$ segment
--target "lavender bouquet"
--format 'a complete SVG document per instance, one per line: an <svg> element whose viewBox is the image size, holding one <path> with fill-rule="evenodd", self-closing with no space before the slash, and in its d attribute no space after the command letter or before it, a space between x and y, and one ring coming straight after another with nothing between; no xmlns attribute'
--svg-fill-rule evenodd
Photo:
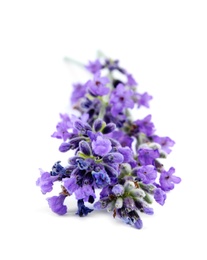
<svg viewBox="0 0 207 260"><path fill-rule="evenodd" d="M63 166L59 160L53 165L51 170L47 172L40 170L40 176L36 183L44 194L52 191L54 182L60 182L60 194L47 198L49 206L53 212L62 215L67 214L67 207L64 203L66 197L74 194L77 201L77 216L86 216L94 210L106 210L116 217L138 229L142 228L143 224L139 212L151 215L154 213L151 205L154 200L162 206L165 202L167 193L174 188L174 184L180 183L181 179L173 174L176 170L172 167L167 171L158 158L166 158L175 142L169 138L156 135L154 126L149 115L142 119L132 117L131 110L143 106L148 108L152 97L146 92L142 94L137 91L137 83L133 76L125 69L119 65L119 61L110 59L103 56L82 67L92 74L90 78L86 83L74 84L71 98L71 102L74 108L79 111L79 116L64 114L60 114L61 119L52 136L62 140L59 150L62 154L71 150L75 152L68 160L68 165ZM90 208L85 205L86 202L93 204Z"/></svg>

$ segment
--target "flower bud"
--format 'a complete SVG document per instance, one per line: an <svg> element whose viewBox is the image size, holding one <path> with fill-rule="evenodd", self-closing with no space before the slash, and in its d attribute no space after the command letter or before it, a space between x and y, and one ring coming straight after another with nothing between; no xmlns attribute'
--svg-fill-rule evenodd
<svg viewBox="0 0 207 260"><path fill-rule="evenodd" d="M82 157L76 156L72 157L68 159L69 164L76 166L77 164L77 159L82 159Z"/></svg>
<svg viewBox="0 0 207 260"><path fill-rule="evenodd" d="M119 209L122 208L123 204L123 200L120 196L119 199L118 197L115 203L115 208Z"/></svg>
<svg viewBox="0 0 207 260"><path fill-rule="evenodd" d="M79 144L79 148L81 152L87 156L90 156L91 154L91 149L89 143L85 141L81 141Z"/></svg>
<svg viewBox="0 0 207 260"><path fill-rule="evenodd" d="M125 197L123 203L126 210L127 211L129 212L135 209L136 209L135 203L133 199L129 197L126 198Z"/></svg>
<svg viewBox="0 0 207 260"><path fill-rule="evenodd" d="M143 190L138 188L139 189L134 189L130 190L130 195L133 197L138 197L142 198L145 197L146 194L145 193Z"/></svg>
<svg viewBox="0 0 207 260"><path fill-rule="evenodd" d="M152 200L151 196L150 196L146 193L144 198L143 198L147 203L152 204L153 201Z"/></svg>
<svg viewBox="0 0 207 260"><path fill-rule="evenodd" d="M143 212L149 215L153 215L154 213L154 212L153 208L145 207L143 207Z"/></svg>
<svg viewBox="0 0 207 260"><path fill-rule="evenodd" d="M130 173L131 171L131 165L127 163L123 163L121 166L121 173L126 174Z"/></svg>
<svg viewBox="0 0 207 260"><path fill-rule="evenodd" d="M84 137L74 137L76 138L72 138L69 142L70 146L71 144L71 149L75 149L78 148L79 144L83 139L84 141Z"/></svg>
<svg viewBox="0 0 207 260"><path fill-rule="evenodd" d="M116 125L114 123L110 123L108 124L103 128L102 133L104 134L108 134L112 132L116 129Z"/></svg>
<svg viewBox="0 0 207 260"><path fill-rule="evenodd" d="M117 177L118 176L118 172L112 167L106 164L104 164L105 169L109 176L109 177L114 178L112 177Z"/></svg>
<svg viewBox="0 0 207 260"><path fill-rule="evenodd" d="M113 192L115 196L119 196L123 195L124 191L124 187L120 184L116 184L112 189L112 193Z"/></svg>
<svg viewBox="0 0 207 260"><path fill-rule="evenodd" d="M87 132L87 130L92 130L89 124L85 123L84 123L80 120L76 120L74 123L74 127L78 130L83 134Z"/></svg>
<svg viewBox="0 0 207 260"><path fill-rule="evenodd" d="M103 161L106 163L122 163L124 159L123 155L119 153L111 153L107 154L107 155L103 157Z"/></svg>
<svg viewBox="0 0 207 260"><path fill-rule="evenodd" d="M71 149L71 147L70 143L62 143L59 148L59 151L62 152L66 152Z"/></svg>
<svg viewBox="0 0 207 260"><path fill-rule="evenodd" d="M143 227L143 223L141 219L139 218L134 224L134 225L137 229L141 229Z"/></svg>
<svg viewBox="0 0 207 260"><path fill-rule="evenodd" d="M126 191L129 191L135 188L135 185L133 181L127 181L126 183L125 181L124 187Z"/></svg>
<svg viewBox="0 0 207 260"><path fill-rule="evenodd" d="M109 139L111 143L112 147L120 147L121 146L119 142L116 140L112 138L109 138Z"/></svg>
<svg viewBox="0 0 207 260"><path fill-rule="evenodd" d="M107 206L107 210L108 212L112 212L114 210L115 206L115 201L110 202Z"/></svg>
<svg viewBox="0 0 207 260"><path fill-rule="evenodd" d="M95 120L93 125L94 129L96 132L100 131L102 127L105 122L102 120L98 118L98 119Z"/></svg>
<svg viewBox="0 0 207 260"><path fill-rule="evenodd" d="M81 170L86 170L88 168L89 164L87 161L81 158L82 159L78 159L76 160L78 168Z"/></svg>

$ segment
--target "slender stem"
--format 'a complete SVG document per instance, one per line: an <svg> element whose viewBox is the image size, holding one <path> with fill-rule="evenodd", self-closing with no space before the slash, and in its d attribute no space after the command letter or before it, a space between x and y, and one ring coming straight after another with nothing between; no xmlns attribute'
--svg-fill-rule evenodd
<svg viewBox="0 0 207 260"><path fill-rule="evenodd" d="M107 58L107 57L102 51L98 50L97 53L97 57L100 58Z"/></svg>
<svg viewBox="0 0 207 260"><path fill-rule="evenodd" d="M82 63L78 61L68 57L64 57L64 61L74 64L81 67L85 67L86 66Z"/></svg>
<svg viewBox="0 0 207 260"><path fill-rule="evenodd" d="M101 103L101 107L98 118L103 119L104 116L106 111L106 106L105 102L101 100L102 104Z"/></svg>

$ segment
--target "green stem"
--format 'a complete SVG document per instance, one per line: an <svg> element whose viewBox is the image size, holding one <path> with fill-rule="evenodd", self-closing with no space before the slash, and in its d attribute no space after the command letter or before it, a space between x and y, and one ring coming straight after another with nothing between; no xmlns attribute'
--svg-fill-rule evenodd
<svg viewBox="0 0 207 260"><path fill-rule="evenodd" d="M64 61L67 62L74 64L81 67L85 67L86 66L82 63L78 61L68 57L64 57Z"/></svg>
<svg viewBox="0 0 207 260"><path fill-rule="evenodd" d="M103 119L104 116L106 111L106 106L105 102L101 100L102 104L99 114L98 118Z"/></svg>
<svg viewBox="0 0 207 260"><path fill-rule="evenodd" d="M107 58L107 57L102 51L98 50L97 53L97 57L100 58Z"/></svg>

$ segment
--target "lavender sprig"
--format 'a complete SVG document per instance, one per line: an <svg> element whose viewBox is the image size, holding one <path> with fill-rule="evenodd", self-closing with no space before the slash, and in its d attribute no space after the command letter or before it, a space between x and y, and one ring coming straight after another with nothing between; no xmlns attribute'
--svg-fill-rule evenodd
<svg viewBox="0 0 207 260"><path fill-rule="evenodd" d="M74 151L74 156L68 159L68 165L62 166L60 160L54 164L50 172L40 171L40 176L36 183L44 194L52 191L54 182L59 182L61 189L59 195L48 198L48 203L53 212L62 215L67 214L67 208L64 204L66 197L74 194L77 201L78 209L76 213L80 216L86 216L94 210L106 210L136 228L141 229L143 224L139 213L151 215L155 212L150 205L155 201L161 205L165 203L168 192L174 188L176 184L180 183L181 179L174 175L175 170L172 166L167 172L159 158L166 158L175 142L168 137L161 137L155 134L155 127L151 120L151 114L142 119L132 117L130 111L142 107L149 108L149 101L153 98L146 92L141 94L137 90L137 83L132 74L119 65L119 61L110 59L102 55L99 59L90 62L86 65L76 62L93 75L87 82L74 84L71 98L71 102L75 109L79 111L79 116L60 114L61 121L57 125L52 137L62 139L59 149L60 152ZM84 201L93 204L94 208L85 207ZM99 198L96 197L96 189L101 189Z"/></svg>

